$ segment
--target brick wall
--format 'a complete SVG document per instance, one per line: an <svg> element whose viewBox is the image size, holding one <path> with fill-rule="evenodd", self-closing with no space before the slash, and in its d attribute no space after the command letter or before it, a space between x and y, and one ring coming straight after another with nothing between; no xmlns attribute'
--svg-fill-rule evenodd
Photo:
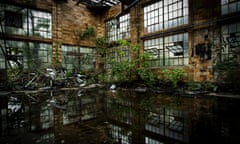
<svg viewBox="0 0 240 144"><path fill-rule="evenodd" d="M85 5L80 4L76 5L76 1L70 0L66 2L59 2L57 3L52 0L17 0L9 1L5 0L6 3L15 5L19 5L25 7L25 6L34 9L51 12L52 14L52 48L53 57L52 59L53 63L62 61L61 52L61 45L77 45L85 47L95 47L95 39L80 40L76 33L78 30L82 30L82 31L86 29L86 27L90 26L95 28L96 36L104 36L104 23L103 14L97 15L89 10ZM27 37L29 39L36 40L36 38ZM47 41L44 39L38 39L38 41ZM26 39L24 36L18 39Z"/></svg>
<svg viewBox="0 0 240 144"><path fill-rule="evenodd" d="M80 4L76 5L76 1L72 0L68 0L67 3L60 3L56 4L53 0L16 0L10 1L4 0L7 2L14 3L16 2L22 5L25 5L32 8L35 8L52 12L53 30L53 36L52 40L53 50L53 59L58 59L61 63L61 45L75 45L91 47L95 47L95 39L79 40L75 33L78 30L84 30L88 26L92 26L95 28L97 37L104 36L105 32L105 21L119 14L123 11L123 7L127 7L119 4L110 8L108 11L99 13L89 11L89 9L84 5ZM212 59L206 60L201 60L196 54L196 45L207 42L206 41L205 37L207 34L209 39L213 39L213 34L215 30L216 19L220 17L220 0L201 0L203 1L195 0L189 0L190 5L189 10L189 28L185 29L189 35L189 65L184 67L188 73L189 77L197 81L207 81L213 78L213 74L212 69L213 61ZM146 4L151 3L152 0L141 0L139 3L130 9L131 25L131 37L130 39L132 43L140 43L143 52L143 42L142 38L147 35L144 33L143 20L143 6ZM158 36L173 31L176 33L179 27L176 27L169 29L156 32L152 35ZM214 47L211 48L214 50Z"/></svg>
<svg viewBox="0 0 240 144"><path fill-rule="evenodd" d="M205 54L205 58L201 58L200 56L196 54L196 46L199 44L204 44L206 45L209 41L213 41L214 37L213 34L215 30L216 26L216 22L215 24L216 19L220 16L220 1L216 0L209 1L207 0L197 1L199 0L190 0L190 23L192 23L193 27L191 28L191 32L189 36L191 35L191 40L189 43L191 44L190 51L190 55L193 55L189 58L190 62L189 66L191 70L193 77L194 81L208 81L212 80L213 76L212 66L213 64L213 59L211 56L211 59L207 59ZM215 46L211 46L211 55L213 55Z"/></svg>

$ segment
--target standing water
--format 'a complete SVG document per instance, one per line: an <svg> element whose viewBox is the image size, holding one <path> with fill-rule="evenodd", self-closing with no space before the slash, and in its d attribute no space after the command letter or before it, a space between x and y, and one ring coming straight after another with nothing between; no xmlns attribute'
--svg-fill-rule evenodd
<svg viewBox="0 0 240 144"><path fill-rule="evenodd" d="M146 92L142 93L126 90L119 91L80 89L62 89L60 90L38 91L13 92L0 95L0 106L1 110L0 127L1 144L102 144L208 144L235 144L240 143L240 119L238 115L240 106L240 99L236 98L209 96L182 96L158 94Z"/></svg>

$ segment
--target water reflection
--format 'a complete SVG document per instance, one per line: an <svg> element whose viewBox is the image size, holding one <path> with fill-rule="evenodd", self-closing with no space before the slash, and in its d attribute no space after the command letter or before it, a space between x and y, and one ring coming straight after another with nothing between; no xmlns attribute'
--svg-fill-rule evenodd
<svg viewBox="0 0 240 144"><path fill-rule="evenodd" d="M124 144L181 144L220 143L224 144L229 143L236 143L240 142L238 131L240 130L239 121L240 119L236 117L239 108L240 99L231 98L209 97L185 97L177 96L159 95L152 93L141 93L130 91L116 91L114 92L102 90L67 89L63 90L51 90L43 92L31 91L1 94L1 111L0 128L1 143L6 144L22 143L43 144L57 144L61 143L72 144L76 143L111 144L119 143Z"/></svg>

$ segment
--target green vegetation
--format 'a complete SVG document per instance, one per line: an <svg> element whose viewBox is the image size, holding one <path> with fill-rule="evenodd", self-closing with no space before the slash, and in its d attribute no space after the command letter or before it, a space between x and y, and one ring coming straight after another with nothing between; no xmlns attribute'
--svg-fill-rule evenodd
<svg viewBox="0 0 240 144"><path fill-rule="evenodd" d="M97 37L96 40L96 50L97 54L98 54L102 57L104 57L106 55L107 43L107 39L104 37Z"/></svg>
<svg viewBox="0 0 240 144"><path fill-rule="evenodd" d="M140 80L144 81L144 83L148 85L152 85L153 84L155 80L155 76L151 70L150 70L146 61L150 56L148 53L145 53L139 54L140 46L135 44L132 44L126 40L119 40L117 43L118 46L127 47L128 47L130 51L130 55L135 57L130 61L128 59L126 60L118 61L113 58L114 59L109 59L107 60L110 65L111 71L110 76L111 74L111 79L112 81L123 82L127 81ZM115 52L120 56L120 57L125 55L126 53L123 51L119 50Z"/></svg>
<svg viewBox="0 0 240 144"><path fill-rule="evenodd" d="M178 68L176 69L171 69L173 70L167 69L165 69L162 71L164 76L164 80L168 81L166 82L171 82L173 87L176 88L178 83L183 80L185 73L183 69Z"/></svg>
<svg viewBox="0 0 240 144"><path fill-rule="evenodd" d="M95 28L91 26L89 26L84 30L77 30L76 33L77 37L78 36L80 40L88 39L88 38L96 36L95 35Z"/></svg>

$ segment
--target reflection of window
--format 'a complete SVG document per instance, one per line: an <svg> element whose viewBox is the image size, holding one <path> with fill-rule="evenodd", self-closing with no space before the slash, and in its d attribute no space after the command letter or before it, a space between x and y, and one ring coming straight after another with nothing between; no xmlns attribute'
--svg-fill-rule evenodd
<svg viewBox="0 0 240 144"><path fill-rule="evenodd" d="M158 141L160 140L156 140L154 139L149 137L145 137L145 144L163 144L163 142Z"/></svg>
<svg viewBox="0 0 240 144"><path fill-rule="evenodd" d="M116 99L110 96L108 97L107 98L107 110L108 118L109 118L113 120L117 120L116 121L128 124L131 124L132 114L131 102L126 99L125 101L125 99L121 99L121 98Z"/></svg>
<svg viewBox="0 0 240 144"><path fill-rule="evenodd" d="M0 16L4 16L3 20L4 19L5 21L3 26L4 26L3 32L10 34L24 35L27 36L36 36L46 38L51 38L52 36L52 18L51 13L21 7L5 4L0 4L0 9L3 11L0 11Z"/></svg>
<svg viewBox="0 0 240 144"><path fill-rule="evenodd" d="M186 141L187 133L186 134L187 131L186 126L187 128L186 120L185 122L186 117L182 111L174 110L176 109L160 108L156 108L155 111L149 111L147 116L147 120L145 124L145 130L153 133L171 138L182 141ZM149 139L146 140L150 141Z"/></svg>
<svg viewBox="0 0 240 144"><path fill-rule="evenodd" d="M240 1L236 0L221 0L221 9L222 15L223 15L236 12L239 11L240 11Z"/></svg>
<svg viewBox="0 0 240 144"><path fill-rule="evenodd" d="M79 99L68 99L67 106L67 108L65 112L64 110L63 117L63 124L65 125L77 122L79 121L81 115L80 112L81 112L80 109L80 103Z"/></svg>
<svg viewBox="0 0 240 144"><path fill-rule="evenodd" d="M91 119L96 118L96 100L94 96L90 97L82 97L81 100L81 109L80 107L81 111L80 109L81 113L81 120L87 120Z"/></svg>
<svg viewBox="0 0 240 144"><path fill-rule="evenodd" d="M40 120L41 128L43 129L47 129L52 127L53 125L53 111L47 107L41 107L40 116Z"/></svg>
<svg viewBox="0 0 240 144"><path fill-rule="evenodd" d="M115 41L121 39L126 39L130 37L130 15L129 13L124 15L123 15L117 18L109 20L106 23L106 31L107 37L109 41Z"/></svg>
<svg viewBox="0 0 240 144"><path fill-rule="evenodd" d="M181 25L189 23L188 22L188 0L175 0L171 1L167 0L163 0L159 1L144 7L144 24L145 32L153 32L164 29Z"/></svg>
<svg viewBox="0 0 240 144"><path fill-rule="evenodd" d="M110 135L114 142L115 143L130 144L131 142L132 132L128 130L125 128L115 125L113 125L112 123L111 128L109 131Z"/></svg>
<svg viewBox="0 0 240 144"><path fill-rule="evenodd" d="M150 66L155 67L164 66L183 65L187 65L188 63L188 34L186 33L182 33L184 34L179 34L165 37L147 40L144 41L144 51L151 54L151 58L149 61Z"/></svg>

